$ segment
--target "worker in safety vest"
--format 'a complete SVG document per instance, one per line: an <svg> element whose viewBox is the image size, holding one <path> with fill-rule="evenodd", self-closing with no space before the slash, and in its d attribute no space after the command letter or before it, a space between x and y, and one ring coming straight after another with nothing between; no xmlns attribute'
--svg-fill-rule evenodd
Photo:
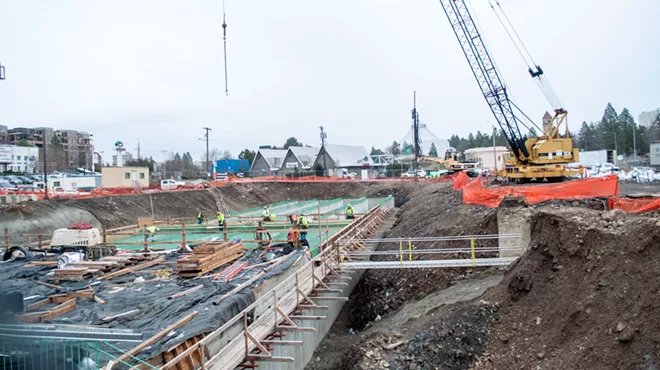
<svg viewBox="0 0 660 370"><path fill-rule="evenodd" d="M156 231L160 231L160 229L153 225L146 228L146 229L149 234L149 237L152 238L155 236Z"/></svg>
<svg viewBox="0 0 660 370"><path fill-rule="evenodd" d="M301 214L297 221L297 225L298 229L301 229L300 236L300 241L302 241L306 240L307 232L308 226L309 228L308 222L306 218L303 214Z"/></svg>
<svg viewBox="0 0 660 370"><path fill-rule="evenodd" d="M345 211L346 219L354 219L354 209L351 204L348 204L348 205Z"/></svg>
<svg viewBox="0 0 660 370"><path fill-rule="evenodd" d="M290 223L292 226L296 224L297 220L297 216L294 214L296 213L289 215L289 219Z"/></svg>
<svg viewBox="0 0 660 370"><path fill-rule="evenodd" d="M262 214L263 221L271 222L271 214L269 210L268 211L268 207L264 207Z"/></svg>
<svg viewBox="0 0 660 370"><path fill-rule="evenodd" d="M217 212L217 218L218 222L219 230L223 230L223 229L225 222L225 217L223 213L221 212Z"/></svg>
<svg viewBox="0 0 660 370"><path fill-rule="evenodd" d="M198 214L197 219L197 225L202 224L205 218L204 212L200 211Z"/></svg>

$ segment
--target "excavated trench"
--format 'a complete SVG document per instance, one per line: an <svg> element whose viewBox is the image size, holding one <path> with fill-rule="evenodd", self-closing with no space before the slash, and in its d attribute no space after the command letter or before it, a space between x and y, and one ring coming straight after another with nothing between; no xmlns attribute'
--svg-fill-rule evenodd
<svg viewBox="0 0 660 370"><path fill-rule="evenodd" d="M366 271L329 333L319 346L307 369L357 369L380 368L405 369L495 369L518 368L579 369L656 369L660 359L660 341L657 336L660 324L656 314L660 299L660 221L651 215L635 215L614 211L602 211L602 200L549 202L531 208L516 200L507 201L497 210L460 204L460 195L447 188L424 188L410 194L398 211L396 223L387 235L395 237L481 234L502 232L503 226L527 233L524 243L529 247L521 258L508 268L375 270ZM378 249L394 247L381 244Z"/></svg>

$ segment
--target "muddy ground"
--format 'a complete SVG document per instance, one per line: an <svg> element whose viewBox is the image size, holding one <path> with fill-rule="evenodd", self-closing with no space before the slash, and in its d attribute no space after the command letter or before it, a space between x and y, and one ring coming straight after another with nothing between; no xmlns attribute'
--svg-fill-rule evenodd
<svg viewBox="0 0 660 370"><path fill-rule="evenodd" d="M504 271L496 269L474 271L467 269L372 270L367 271L328 335L321 343L307 369L471 369L657 369L660 361L660 321L657 316L660 298L660 222L655 216L624 214L618 211L602 211L598 200L581 202L550 202L529 208L532 234L529 249L516 263ZM459 194L438 184L434 187L425 187L409 194L407 202L401 206L390 236L426 236L497 233L495 210L461 204ZM378 250L389 249L399 246L379 245Z"/></svg>

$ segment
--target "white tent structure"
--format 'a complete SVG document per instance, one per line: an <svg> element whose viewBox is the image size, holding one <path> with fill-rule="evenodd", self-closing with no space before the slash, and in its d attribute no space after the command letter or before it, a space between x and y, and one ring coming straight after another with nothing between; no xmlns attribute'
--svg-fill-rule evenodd
<svg viewBox="0 0 660 370"><path fill-rule="evenodd" d="M419 126L419 134L421 143L421 149L422 155L428 156L431 146L432 142L435 146L439 157L444 158L445 152L450 148L448 139L443 139L439 138L431 132L428 128L426 124L420 123ZM410 144L414 143L413 127L412 124L407 134L405 135L403 140Z"/></svg>

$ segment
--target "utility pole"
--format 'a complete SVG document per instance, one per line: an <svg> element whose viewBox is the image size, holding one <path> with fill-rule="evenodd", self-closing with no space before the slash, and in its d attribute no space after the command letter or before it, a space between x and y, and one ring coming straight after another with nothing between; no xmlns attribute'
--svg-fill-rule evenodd
<svg viewBox="0 0 660 370"><path fill-rule="evenodd" d="M141 154L140 150L141 150L140 146L140 142L138 139L138 145L136 150L137 150L138 163L142 162L141 161Z"/></svg>
<svg viewBox="0 0 660 370"><path fill-rule="evenodd" d="M322 126L320 126L320 136L322 143L322 149L325 149L325 141L327 137L327 135L324 131L324 127ZM324 177L327 172L326 163L326 155L324 155L328 153L324 153L323 159Z"/></svg>
<svg viewBox="0 0 660 370"><path fill-rule="evenodd" d="M205 127L202 128L207 132L205 132L206 146L206 161L207 177L208 177L211 171L210 167L209 148L209 131L211 131L211 128Z"/></svg>
<svg viewBox="0 0 660 370"><path fill-rule="evenodd" d="M0 64L0 80L5 80L5 67Z"/></svg>
<svg viewBox="0 0 660 370"><path fill-rule="evenodd" d="M493 172L496 177L497 173L497 162L496 143L496 128L493 124L493 136L492 140L494 160L494 167Z"/></svg>
<svg viewBox="0 0 660 370"><path fill-rule="evenodd" d="M413 127L413 157L412 161L413 165L413 169L416 170L418 165L417 161L419 156L421 155L421 145L419 135L419 115L416 109L416 91L414 91L414 106L412 111Z"/></svg>
<svg viewBox="0 0 660 370"><path fill-rule="evenodd" d="M637 160L636 140L636 134L635 132L636 128L636 124L633 120L633 154L634 160Z"/></svg>
<svg viewBox="0 0 660 370"><path fill-rule="evenodd" d="M47 171L47 141L45 131L43 134L43 179L44 183L45 199L49 198L48 190Z"/></svg>
<svg viewBox="0 0 660 370"><path fill-rule="evenodd" d="M166 154L167 156L167 150L163 150L160 152L162 152L164 157L163 166L163 179L167 178L166 177L166 163L167 159Z"/></svg>

